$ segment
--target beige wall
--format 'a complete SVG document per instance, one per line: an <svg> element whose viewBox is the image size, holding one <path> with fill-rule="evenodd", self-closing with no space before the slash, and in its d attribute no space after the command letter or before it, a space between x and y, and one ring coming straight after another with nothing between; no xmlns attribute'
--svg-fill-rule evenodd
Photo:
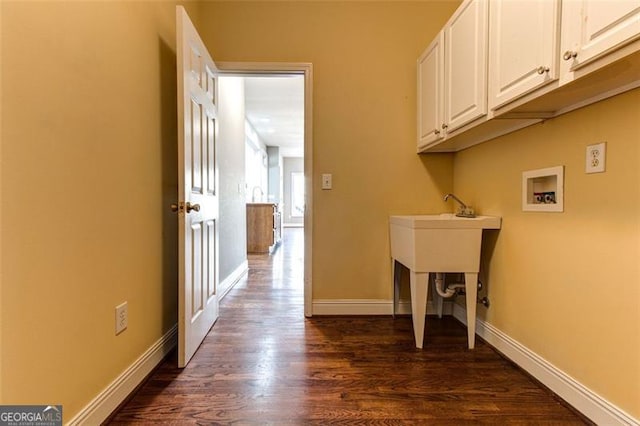
<svg viewBox="0 0 640 426"><path fill-rule="evenodd" d="M219 212L220 225L219 230L219 278L221 282L232 273L247 260L246 245L246 208L244 191L238 191L239 186L244 189L245 173L245 118L244 95L244 79L240 77L233 77L225 76L218 79L218 117L219 129L217 150L218 166L218 173L220 185Z"/></svg>
<svg viewBox="0 0 640 426"><path fill-rule="evenodd" d="M314 93L313 104L314 183L313 216L313 299L389 299L391 295L389 279L388 214L441 212L446 206L440 196L452 188L452 160L450 155L420 157L415 154L416 78L416 59L455 9L459 2L207 2L203 3L203 38L216 61L313 62ZM332 173L334 190L320 191L321 173Z"/></svg>
<svg viewBox="0 0 640 426"><path fill-rule="evenodd" d="M493 251L485 278L491 303L489 311L479 306L479 315L591 389L636 417L640 417L640 288L639 260L640 256L640 150L640 90L636 90L464 151L455 155L454 190L462 199L476 207L480 213L503 216L503 227L484 249ZM565 213L537 213L521 211L521 175L523 171L559 165L565 165ZM607 141L606 172L601 174L584 174L586 145Z"/></svg>
<svg viewBox="0 0 640 426"><path fill-rule="evenodd" d="M18 2L2 1L2 155L1 184L2 316L1 320L2 404L64 404L65 421L72 417L176 323L177 221L168 211L169 202L176 200L176 161L175 2ZM129 305L129 328L120 335L114 336L114 307L125 300ZM193 17L198 9L189 7Z"/></svg>

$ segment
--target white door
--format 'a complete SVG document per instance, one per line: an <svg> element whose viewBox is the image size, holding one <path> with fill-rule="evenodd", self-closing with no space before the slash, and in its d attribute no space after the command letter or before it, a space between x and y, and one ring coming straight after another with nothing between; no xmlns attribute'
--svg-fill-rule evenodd
<svg viewBox="0 0 640 426"><path fill-rule="evenodd" d="M179 326L178 343L179 367L184 367L192 357L218 317L218 194L216 146L217 122L216 94L217 68L183 7L177 6L176 12L177 26L177 69L179 188L179 297L178 317Z"/></svg>
<svg viewBox="0 0 640 426"><path fill-rule="evenodd" d="M468 0L463 3L454 14L444 29L445 61L445 79L446 83L445 92L445 124L447 132L451 132L486 114L487 110L486 71L487 63L488 25L488 0Z"/></svg>
<svg viewBox="0 0 640 426"><path fill-rule="evenodd" d="M557 68L560 6L558 0L539 0L531 1L509 0L494 0L490 6L490 36L489 47L490 51L489 70L489 109L495 109L539 87L556 80L558 75Z"/></svg>
<svg viewBox="0 0 640 426"><path fill-rule="evenodd" d="M434 142L443 138L445 133L442 127L444 121L442 116L444 108L443 100L444 72L444 60L443 33L441 32L418 59L417 70L418 77L417 81L418 87L418 150L426 147Z"/></svg>

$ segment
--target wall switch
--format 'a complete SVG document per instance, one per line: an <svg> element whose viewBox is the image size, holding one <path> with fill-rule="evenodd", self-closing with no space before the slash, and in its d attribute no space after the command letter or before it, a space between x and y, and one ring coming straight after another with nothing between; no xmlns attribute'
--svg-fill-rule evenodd
<svg viewBox="0 0 640 426"><path fill-rule="evenodd" d="M115 307L115 332L117 336L119 334L127 328L128 324L128 310L127 301Z"/></svg>
<svg viewBox="0 0 640 426"><path fill-rule="evenodd" d="M586 173L596 173L605 172L605 164L606 142L601 143L587 146L586 153Z"/></svg>
<svg viewBox="0 0 640 426"><path fill-rule="evenodd" d="M331 190L332 188L332 174L322 174L322 189L325 190Z"/></svg>

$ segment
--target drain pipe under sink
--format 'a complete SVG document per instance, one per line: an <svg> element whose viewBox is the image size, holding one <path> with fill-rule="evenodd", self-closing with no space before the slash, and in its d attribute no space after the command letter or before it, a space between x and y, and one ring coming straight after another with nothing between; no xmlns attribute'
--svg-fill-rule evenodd
<svg viewBox="0 0 640 426"><path fill-rule="evenodd" d="M448 298L452 297L457 294L457 289L464 289L466 284L450 284L449 286L445 286L445 273L436 273L435 281L435 285L436 291L441 297Z"/></svg>

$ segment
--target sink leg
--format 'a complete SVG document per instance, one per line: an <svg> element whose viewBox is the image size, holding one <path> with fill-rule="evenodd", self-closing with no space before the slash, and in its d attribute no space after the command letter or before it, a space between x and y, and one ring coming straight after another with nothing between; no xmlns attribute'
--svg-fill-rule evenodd
<svg viewBox="0 0 640 426"><path fill-rule="evenodd" d="M435 280L434 282L433 280L431 287L432 300L436 308L437 315L441 320L443 313L443 306L444 298L442 297L437 293Z"/></svg>
<svg viewBox="0 0 640 426"><path fill-rule="evenodd" d="M393 257L391 260L391 272L393 288L393 308L392 314L395 319L398 308L400 288L400 268L397 267L397 262Z"/></svg>
<svg viewBox="0 0 640 426"><path fill-rule="evenodd" d="M473 349L475 344L476 313L477 291L478 273L465 273L466 308L467 322L468 345L469 349Z"/></svg>
<svg viewBox="0 0 640 426"><path fill-rule="evenodd" d="M413 271L410 271L410 283L411 297L412 317L415 341L417 348L422 348L423 344L425 323L428 285L429 277L429 273L417 273Z"/></svg>

